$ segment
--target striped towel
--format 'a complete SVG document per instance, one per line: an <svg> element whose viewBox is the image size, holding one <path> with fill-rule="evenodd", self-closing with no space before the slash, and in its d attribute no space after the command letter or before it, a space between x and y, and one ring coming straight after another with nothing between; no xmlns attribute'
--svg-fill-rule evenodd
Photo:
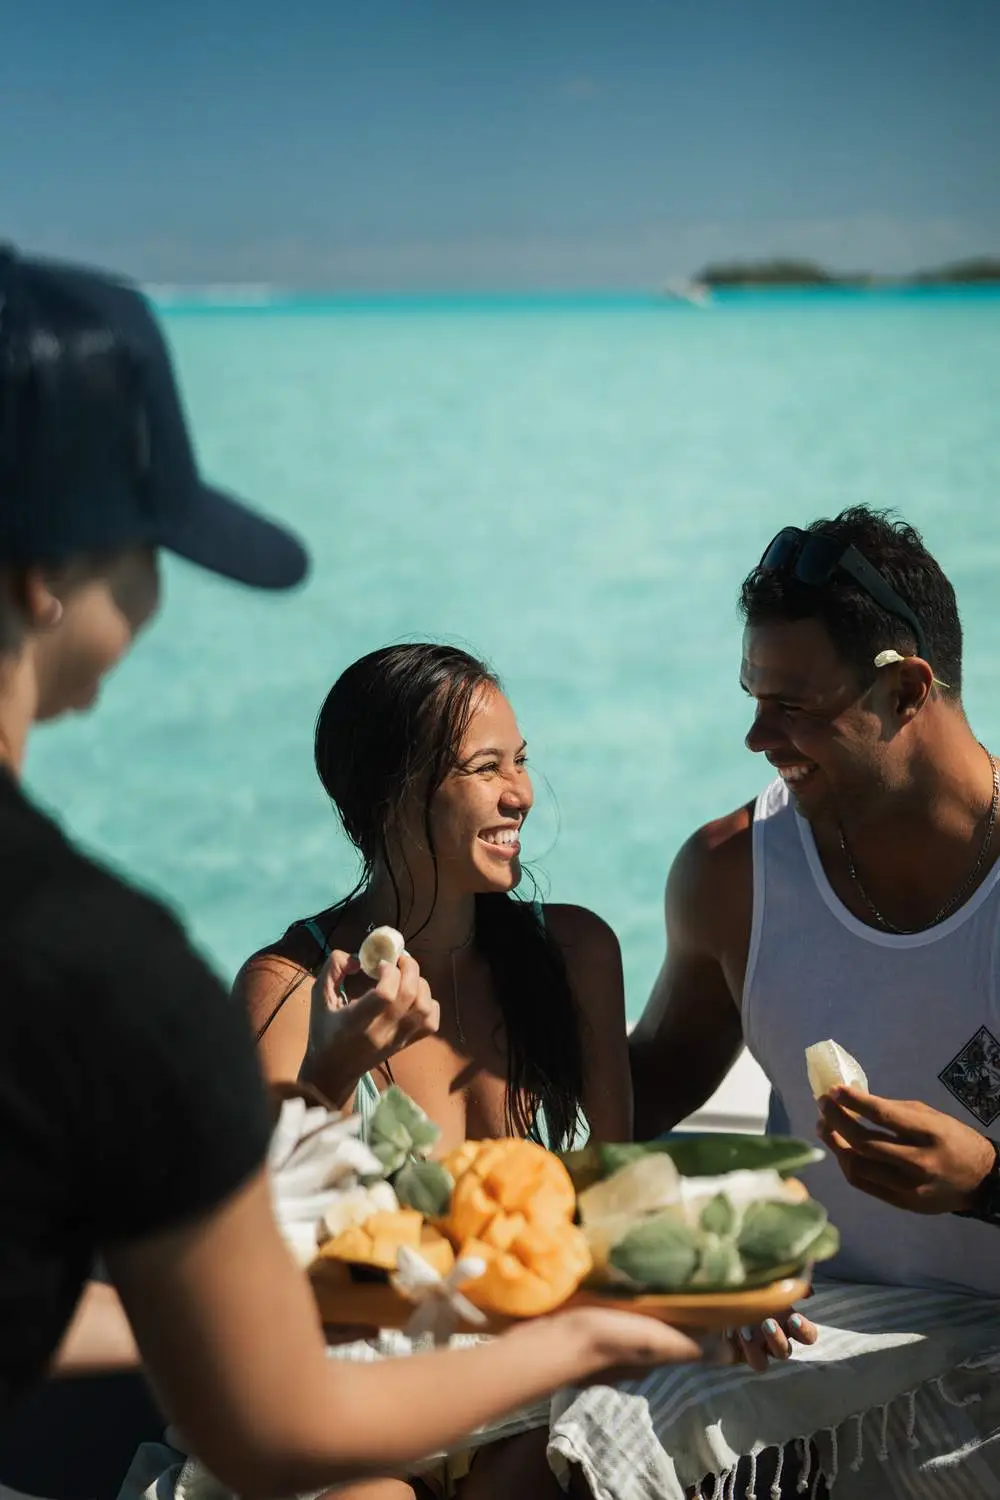
<svg viewBox="0 0 1000 1500"><path fill-rule="evenodd" d="M693 1494L708 1500L776 1500L787 1494L821 1495L820 1476L836 1500L998 1500L1000 1484L1000 1301L908 1288L821 1282L806 1309L821 1331L818 1342L758 1375L744 1368L664 1367L641 1380L562 1392L553 1400L549 1460L560 1476L571 1462L580 1466L597 1500L681 1500Z"/></svg>

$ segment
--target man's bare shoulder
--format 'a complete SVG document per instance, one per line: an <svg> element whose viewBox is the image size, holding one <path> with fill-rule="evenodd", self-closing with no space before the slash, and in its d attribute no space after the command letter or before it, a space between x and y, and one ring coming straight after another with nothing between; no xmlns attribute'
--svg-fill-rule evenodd
<svg viewBox="0 0 1000 1500"><path fill-rule="evenodd" d="M671 880L676 876L686 884L691 883L697 886L707 880L712 883L728 877L743 878L752 871L752 852L753 803L749 803L726 815L702 825L683 844L674 861L671 871Z"/></svg>
<svg viewBox="0 0 1000 1500"><path fill-rule="evenodd" d="M731 813L702 825L683 844L672 865L668 879L666 896L668 928L679 937L683 933L717 931L721 921L727 927L732 919L742 924L752 900L752 849L753 803L748 803Z"/></svg>

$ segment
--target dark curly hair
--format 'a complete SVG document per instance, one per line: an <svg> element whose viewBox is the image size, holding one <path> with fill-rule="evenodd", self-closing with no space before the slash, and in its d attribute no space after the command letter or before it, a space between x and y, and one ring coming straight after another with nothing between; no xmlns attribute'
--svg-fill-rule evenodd
<svg viewBox="0 0 1000 1500"><path fill-rule="evenodd" d="M909 606L924 626L930 663L955 699L960 698L962 678L962 630L954 589L914 527L888 512L854 505L831 519L816 520L806 529L856 547ZM748 625L816 618L824 624L841 658L850 664L864 688L874 680L874 656L883 649L892 648L913 655L918 646L909 624L881 608L848 573L839 570L828 583L818 586L803 584L787 570L765 570L758 566L745 578L740 595L740 612Z"/></svg>

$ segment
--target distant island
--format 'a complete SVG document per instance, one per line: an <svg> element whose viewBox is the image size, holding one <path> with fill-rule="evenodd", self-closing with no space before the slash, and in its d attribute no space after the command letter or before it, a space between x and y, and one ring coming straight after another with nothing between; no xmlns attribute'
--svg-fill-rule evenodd
<svg viewBox="0 0 1000 1500"><path fill-rule="evenodd" d="M983 256L952 264L939 269L921 273L909 279L915 284L971 284L1000 283L1000 257L991 257Z"/></svg>
<svg viewBox="0 0 1000 1500"><path fill-rule="evenodd" d="M844 288L880 288L896 286L975 285L1000 284L1000 257L981 256L903 277L881 276L869 273L836 273L808 260L782 258L760 261L714 263L707 266L691 279L691 286L710 290L732 288L786 288L809 287Z"/></svg>

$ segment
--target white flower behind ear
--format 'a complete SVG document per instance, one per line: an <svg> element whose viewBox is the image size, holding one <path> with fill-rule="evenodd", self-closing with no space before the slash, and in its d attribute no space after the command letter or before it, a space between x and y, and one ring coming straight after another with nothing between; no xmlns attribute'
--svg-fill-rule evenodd
<svg viewBox="0 0 1000 1500"><path fill-rule="evenodd" d="M467 1257L458 1261L446 1277L442 1277L424 1258L407 1246L401 1246L398 1252L396 1273L389 1279L393 1288L418 1306L403 1331L412 1339L429 1333L437 1345L447 1343L461 1323L482 1327L487 1318L458 1290L461 1285L482 1275L487 1265L480 1257Z"/></svg>
<svg viewBox="0 0 1000 1500"><path fill-rule="evenodd" d="M878 669L890 664L902 663L905 659L899 652L894 649L888 649L877 654L874 659L874 666Z"/></svg>

